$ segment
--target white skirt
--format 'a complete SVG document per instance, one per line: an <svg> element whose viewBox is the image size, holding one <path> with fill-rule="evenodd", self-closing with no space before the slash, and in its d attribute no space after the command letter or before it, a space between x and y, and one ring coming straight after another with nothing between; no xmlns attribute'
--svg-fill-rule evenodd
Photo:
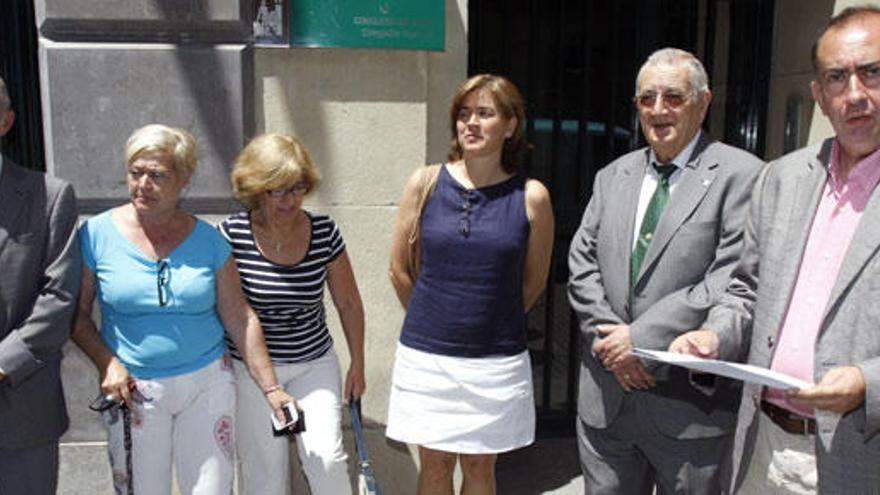
<svg viewBox="0 0 880 495"><path fill-rule="evenodd" d="M527 350L515 356L476 358L464 358L439 355L417 350L398 344L392 382L386 433L387 438L442 451L469 454L489 454L510 451L533 443L535 430L535 412L530 362Z"/></svg>

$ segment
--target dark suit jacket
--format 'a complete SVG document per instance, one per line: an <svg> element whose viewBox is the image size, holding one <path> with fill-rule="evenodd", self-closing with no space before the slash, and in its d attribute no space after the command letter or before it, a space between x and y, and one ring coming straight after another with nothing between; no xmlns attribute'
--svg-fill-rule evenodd
<svg viewBox="0 0 880 495"><path fill-rule="evenodd" d="M61 349L69 336L79 290L81 261L76 233L77 215L76 199L70 185L41 173L23 168L5 158L0 176L0 366L8 376L0 384L0 449L21 449L54 443L66 429L68 422L60 378Z"/></svg>
<svg viewBox="0 0 880 495"><path fill-rule="evenodd" d="M680 334L700 326L708 310L724 291L740 253L743 221L750 192L763 162L747 152L714 141L702 133L688 164L684 167L647 250L630 305L630 261L638 200L649 156L648 147L618 158L596 175L593 194L571 246L569 261L570 271L569 300L579 319L583 345L582 349L578 412L585 423L595 428L605 428L616 418L625 392L592 351L597 325L625 323L630 325L633 345L663 351ZM656 388L646 392L636 391L630 394L644 401L658 429L674 439L705 438L726 434L733 430L739 391L735 384L719 379L713 389L699 390L691 384L686 370L675 367L652 368L657 380Z"/></svg>
<svg viewBox="0 0 880 495"><path fill-rule="evenodd" d="M827 167L833 143L831 139L785 156L767 166L757 183L745 226L743 255L722 303L710 311L705 326L719 333L721 359L740 360L747 354L749 363L768 368L776 350L776 338L788 308L815 213L828 177ZM866 384L865 404L842 416L826 411L817 411L817 457L819 484L822 493L877 493L880 488L880 303L880 186L873 192L846 253L826 307L815 346L814 380L818 381L833 367L853 365L861 367ZM752 456L762 387L755 384L745 384L732 457L734 479L742 478Z"/></svg>

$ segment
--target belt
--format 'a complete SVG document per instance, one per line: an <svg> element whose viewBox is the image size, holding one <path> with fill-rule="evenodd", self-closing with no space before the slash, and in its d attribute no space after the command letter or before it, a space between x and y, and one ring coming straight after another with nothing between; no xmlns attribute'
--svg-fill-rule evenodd
<svg viewBox="0 0 880 495"><path fill-rule="evenodd" d="M760 408L771 420L783 430L791 434L800 435L815 434L816 430L816 424L814 419L801 416L788 410L766 401L762 401Z"/></svg>

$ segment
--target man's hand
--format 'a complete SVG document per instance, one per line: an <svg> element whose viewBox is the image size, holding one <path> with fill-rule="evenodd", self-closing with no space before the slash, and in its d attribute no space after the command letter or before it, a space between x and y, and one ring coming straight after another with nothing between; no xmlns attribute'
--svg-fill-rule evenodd
<svg viewBox="0 0 880 495"><path fill-rule="evenodd" d="M593 350L607 369L612 370L626 360L631 357L632 345L629 326L622 324L614 325L600 325L596 327L601 337L594 343Z"/></svg>
<svg viewBox="0 0 880 495"><path fill-rule="evenodd" d="M860 406L865 401L865 381L861 369L855 366L832 368L815 386L803 389L787 392L793 400L818 409L827 410L841 414L846 413Z"/></svg>
<svg viewBox="0 0 880 495"><path fill-rule="evenodd" d="M718 336L714 331L706 329L701 329L688 332L681 335L674 340L669 347L669 351L683 354L687 354L702 358L711 359L717 359L719 356L719 349L720 341Z"/></svg>
<svg viewBox="0 0 880 495"><path fill-rule="evenodd" d="M602 337L596 341L592 348L607 369L613 372L617 380L625 391L649 389L655 385L654 378L644 367L640 360L632 354L633 345L631 339L629 326L622 324L615 325L603 325L597 326L597 330Z"/></svg>
<svg viewBox="0 0 880 495"><path fill-rule="evenodd" d="M634 390L646 390L655 386L655 381L653 377L644 367L641 361L631 354L629 358L624 360L613 369L613 373L623 389L627 392Z"/></svg>

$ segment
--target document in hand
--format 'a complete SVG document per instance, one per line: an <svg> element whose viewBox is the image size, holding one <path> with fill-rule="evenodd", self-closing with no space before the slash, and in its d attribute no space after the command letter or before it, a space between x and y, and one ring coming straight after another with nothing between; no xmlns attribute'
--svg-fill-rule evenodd
<svg viewBox="0 0 880 495"><path fill-rule="evenodd" d="M710 359L705 359L685 354L634 348L632 354L642 358L736 379L760 384L770 387L782 389L800 389L810 387L814 384L772 370L751 365Z"/></svg>

